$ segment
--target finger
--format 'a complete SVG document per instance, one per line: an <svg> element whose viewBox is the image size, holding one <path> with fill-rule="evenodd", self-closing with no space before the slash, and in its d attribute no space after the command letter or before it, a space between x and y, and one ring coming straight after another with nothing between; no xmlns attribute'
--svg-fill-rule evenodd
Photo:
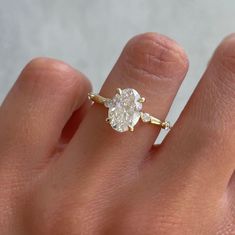
<svg viewBox="0 0 235 235"><path fill-rule="evenodd" d="M79 108L75 110L70 118L64 127L61 136L61 141L64 145L65 144L69 143L72 138L79 127L81 122L91 106L91 102L90 100L86 100Z"/></svg>
<svg viewBox="0 0 235 235"><path fill-rule="evenodd" d="M1 161L19 162L32 166L31 163L35 161L40 164L50 157L59 139L63 128L75 109L79 108L83 104L86 99L87 93L90 89L90 84L86 78L80 73L62 62L53 59L41 58L33 60L25 67L20 76L6 98L1 107L0 114L0 127L1 131L0 135L1 149Z"/></svg>
<svg viewBox="0 0 235 235"><path fill-rule="evenodd" d="M129 41L113 69L102 87L100 94L106 97L113 97L117 88L133 88L146 98L144 105L144 111L148 112L157 117L164 120L180 85L186 73L188 65L186 55L179 45L170 39L161 35L153 33L148 33L135 37ZM86 152L86 158L102 153L100 157L106 158L109 154L117 157L122 161L125 159L138 161L142 160L144 155L148 152L155 140L160 130L159 127L141 122L136 125L134 132L129 132L119 133L112 129L109 124L105 122L107 115L107 109L100 105L95 104L90 110L74 139L71 148L73 153L79 151Z"/></svg>
<svg viewBox="0 0 235 235"><path fill-rule="evenodd" d="M180 166L179 171L185 172L184 177L189 178L186 174L197 174L198 182L205 178L205 185L213 185L215 189L219 189L221 193L227 185L235 167L235 147L234 143L235 137L235 47L235 35L232 35L223 41L216 51L208 67L199 84L174 128L165 141L160 152L158 149L158 160L155 161L158 165L159 155L163 154L162 161L164 165L172 166ZM207 189L210 190L209 186Z"/></svg>

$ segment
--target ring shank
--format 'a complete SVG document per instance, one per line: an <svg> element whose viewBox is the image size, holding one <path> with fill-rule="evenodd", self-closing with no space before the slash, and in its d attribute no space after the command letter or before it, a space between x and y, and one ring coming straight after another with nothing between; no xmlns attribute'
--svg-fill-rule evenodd
<svg viewBox="0 0 235 235"><path fill-rule="evenodd" d="M104 103L106 99L106 98L101 96L98 94L92 93L88 93L88 98L93 101L100 104L104 104Z"/></svg>

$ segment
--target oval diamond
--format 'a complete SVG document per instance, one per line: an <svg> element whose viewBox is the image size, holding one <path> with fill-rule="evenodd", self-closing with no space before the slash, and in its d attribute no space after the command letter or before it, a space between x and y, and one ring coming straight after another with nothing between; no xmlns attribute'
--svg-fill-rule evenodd
<svg viewBox="0 0 235 235"><path fill-rule="evenodd" d="M140 112L142 108L142 104L139 102L140 98L141 98L139 94L135 89L128 88L126 89L120 90L120 92L114 96L112 100L112 104L109 108L108 115L108 119L110 124L112 128L119 132L124 132L130 130L128 129L133 129L133 128L137 123L140 117Z"/></svg>

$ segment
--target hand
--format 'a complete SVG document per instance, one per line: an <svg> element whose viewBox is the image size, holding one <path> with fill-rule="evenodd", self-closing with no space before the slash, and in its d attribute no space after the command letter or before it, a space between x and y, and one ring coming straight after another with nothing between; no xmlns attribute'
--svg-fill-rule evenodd
<svg viewBox="0 0 235 235"><path fill-rule="evenodd" d="M105 122L107 111L102 105L94 104L91 108L91 103L87 98L87 94L91 89L90 83L83 74L60 61L43 58L34 59L24 69L0 108L0 235L62 235L89 234L127 235L178 234L182 235L217 234L235 234L235 179L233 175L235 164L235 35L231 35L224 40L216 51L206 71L183 112L161 145L153 145L161 128L140 121L133 132L118 133ZM133 88L146 98L144 109L164 121L188 68L188 60L180 46L170 39L158 34L148 33L133 38L128 42L116 64L102 87L100 94L106 97L113 97L116 88Z"/></svg>

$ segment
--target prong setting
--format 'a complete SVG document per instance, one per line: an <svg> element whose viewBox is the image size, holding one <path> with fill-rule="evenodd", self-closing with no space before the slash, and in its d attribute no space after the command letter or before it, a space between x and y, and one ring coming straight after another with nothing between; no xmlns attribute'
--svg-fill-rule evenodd
<svg viewBox="0 0 235 235"><path fill-rule="evenodd" d="M133 126L129 126L129 129L132 133L134 131L134 127Z"/></svg>
<svg viewBox="0 0 235 235"><path fill-rule="evenodd" d="M138 101L138 102L143 103L145 102L145 97L141 97Z"/></svg>
<svg viewBox="0 0 235 235"><path fill-rule="evenodd" d="M166 130L170 130L171 128L170 122L166 121L162 123L162 128Z"/></svg>
<svg viewBox="0 0 235 235"><path fill-rule="evenodd" d="M95 95L95 94L90 92L89 94L88 92L88 97L91 101L93 97L94 99Z"/></svg>
<svg viewBox="0 0 235 235"><path fill-rule="evenodd" d="M119 95L123 94L122 93L122 92L121 88L117 88L117 90L116 90Z"/></svg>

